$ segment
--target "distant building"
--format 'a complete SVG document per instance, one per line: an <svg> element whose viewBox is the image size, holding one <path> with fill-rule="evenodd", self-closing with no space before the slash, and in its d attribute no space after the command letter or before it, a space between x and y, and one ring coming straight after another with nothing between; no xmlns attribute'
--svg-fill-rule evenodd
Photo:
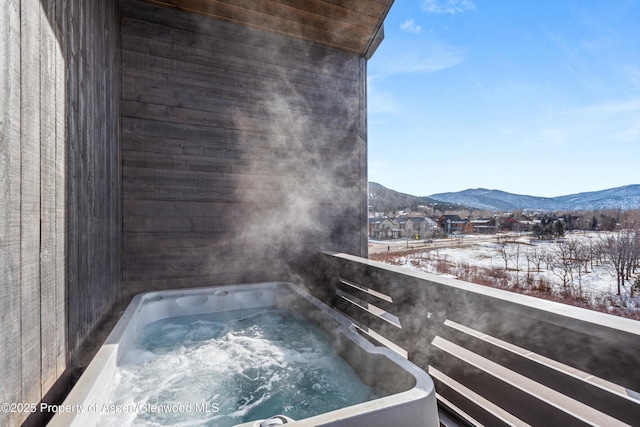
<svg viewBox="0 0 640 427"><path fill-rule="evenodd" d="M385 218L377 217L373 218L368 218L368 234L370 239L382 239L382 223Z"/></svg>
<svg viewBox="0 0 640 427"><path fill-rule="evenodd" d="M405 236L413 239L423 239L431 236L433 231L437 226L437 222L432 219L427 217L409 217L405 223L410 224L410 228L407 226L404 227Z"/></svg>
<svg viewBox="0 0 640 427"><path fill-rule="evenodd" d="M402 234L402 230L400 227L400 223L394 218L369 218L369 238L381 240L386 239L395 239L400 238Z"/></svg>
<svg viewBox="0 0 640 427"><path fill-rule="evenodd" d="M481 219L471 220L467 221L464 227L463 234L494 234L497 228L495 219L490 218L488 219Z"/></svg>
<svg viewBox="0 0 640 427"><path fill-rule="evenodd" d="M415 239L424 239L431 236L433 231L437 228L437 222L431 218L425 217L419 217L413 216L411 217L399 217L395 218L373 217L369 218L369 238L378 240L404 238Z"/></svg>
<svg viewBox="0 0 640 427"><path fill-rule="evenodd" d="M447 234L462 233L467 222L467 220L461 218L457 215L442 215L438 220L437 225L439 229L447 233Z"/></svg>

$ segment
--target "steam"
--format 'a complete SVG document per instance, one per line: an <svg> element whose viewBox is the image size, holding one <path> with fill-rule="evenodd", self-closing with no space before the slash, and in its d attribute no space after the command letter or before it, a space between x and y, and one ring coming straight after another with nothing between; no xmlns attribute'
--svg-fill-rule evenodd
<svg viewBox="0 0 640 427"><path fill-rule="evenodd" d="M359 65L357 58L347 58L344 53L281 37L272 36L268 39L281 45L265 45L272 55L266 68L272 75L261 79L257 107L234 109L233 114L234 127L241 130L238 146L247 152L251 158L238 174L242 183L237 192L239 206L245 206L243 230L233 238L250 244L257 249L257 257L271 260L273 267L282 272L283 278L294 276L299 265L304 264L311 254L328 249L359 254L361 206L362 182L362 147L360 126ZM244 191L246 187L257 191Z"/></svg>
<svg viewBox="0 0 640 427"><path fill-rule="evenodd" d="M125 204L123 250L135 256L123 261L125 292L135 293L149 289L214 285L291 279L318 251L329 250L365 255L366 169L364 102L364 60L358 55L265 31L134 2L125 2L123 41L123 136L123 175ZM158 41L148 34L147 27L165 35ZM164 51L173 42L185 52Z"/></svg>

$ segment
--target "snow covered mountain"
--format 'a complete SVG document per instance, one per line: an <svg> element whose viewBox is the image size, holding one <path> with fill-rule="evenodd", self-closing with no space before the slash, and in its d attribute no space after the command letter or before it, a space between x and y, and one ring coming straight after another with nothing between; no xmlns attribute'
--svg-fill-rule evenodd
<svg viewBox="0 0 640 427"><path fill-rule="evenodd" d="M369 210L372 212L380 212L403 211L401 210L412 211L423 210L426 208L443 210L444 209L450 210L465 207L450 203L438 201L427 197L420 197L398 192L387 188L375 182L369 182L369 198L368 196Z"/></svg>
<svg viewBox="0 0 640 427"><path fill-rule="evenodd" d="M434 194L427 197L440 201L468 206L473 208L506 211L521 209L544 210L582 210L605 209L640 209L640 183L599 191L581 193L550 198L513 194L498 190L492 190L480 188L454 192Z"/></svg>

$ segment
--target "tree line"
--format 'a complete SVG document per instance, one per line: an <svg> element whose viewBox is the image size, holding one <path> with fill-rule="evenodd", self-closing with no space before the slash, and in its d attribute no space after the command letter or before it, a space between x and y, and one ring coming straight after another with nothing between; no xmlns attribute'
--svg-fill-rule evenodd
<svg viewBox="0 0 640 427"><path fill-rule="evenodd" d="M582 276L597 266L604 266L616 277L617 287L617 295L622 295L622 286L631 285L629 294L632 298L635 292L640 292L640 210L631 210L599 215L599 220L595 213L591 218L582 216L582 225L569 214L543 217L539 223L534 225L531 230L532 238L538 240L549 240L554 239L555 243L552 250L540 250L535 245L522 252L527 264L526 273L526 280L529 285L533 280L532 272L541 272L543 266L561 281L563 289L574 297L582 297ZM519 245L509 248L505 242L499 252L504 264L504 270L523 271L520 258L521 250ZM603 231L596 237L590 236L584 239L564 238L567 230L594 230ZM516 285L520 285L520 278L516 272Z"/></svg>
<svg viewBox="0 0 640 427"><path fill-rule="evenodd" d="M597 238L589 238L585 240L565 239L558 239L554 251L538 256L534 253L529 255L528 262L532 262L539 267L541 260L545 262L549 270L562 280L563 286L567 287L574 282L575 276L580 276L589 272L589 268L593 269L594 265L601 265L607 267L617 278L617 294L621 296L621 288L633 279L631 286L631 297L635 291L640 291L640 276L634 277L640 269L640 215L631 215L616 223L617 230L604 232ZM564 228L560 219L543 225L539 234L533 233L537 238L551 234L556 238L564 236ZM596 226L595 216L592 222Z"/></svg>

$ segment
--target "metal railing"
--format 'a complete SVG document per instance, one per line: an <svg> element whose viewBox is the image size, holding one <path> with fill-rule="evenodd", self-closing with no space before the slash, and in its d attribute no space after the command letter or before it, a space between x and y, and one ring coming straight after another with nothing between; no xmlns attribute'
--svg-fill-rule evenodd
<svg viewBox="0 0 640 427"><path fill-rule="evenodd" d="M434 378L439 404L445 410L471 425L504 426L598 426L640 425L640 322L523 295L393 266L350 255L324 252L319 254L312 268L309 281L313 293L351 318L361 333L374 342L390 347L427 371Z"/></svg>

